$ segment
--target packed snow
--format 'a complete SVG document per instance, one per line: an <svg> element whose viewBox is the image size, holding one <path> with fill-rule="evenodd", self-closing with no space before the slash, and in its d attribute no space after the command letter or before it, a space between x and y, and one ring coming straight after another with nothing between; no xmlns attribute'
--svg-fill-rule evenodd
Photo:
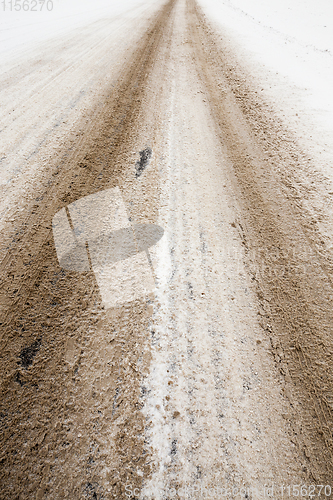
<svg viewBox="0 0 333 500"><path fill-rule="evenodd" d="M248 68L251 75L255 77L265 97L274 103L275 108L287 125L292 127L301 141L318 161L317 167L333 181L333 59L333 3L325 0L200 0L200 4L208 18L213 21L220 32L227 36L236 49L241 63Z"/></svg>

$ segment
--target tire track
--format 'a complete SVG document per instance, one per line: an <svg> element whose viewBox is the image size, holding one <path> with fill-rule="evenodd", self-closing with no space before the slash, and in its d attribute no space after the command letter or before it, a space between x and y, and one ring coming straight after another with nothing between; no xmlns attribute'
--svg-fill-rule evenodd
<svg viewBox="0 0 333 500"><path fill-rule="evenodd" d="M298 170L304 168L305 153L299 150L289 131L285 130L265 103L261 102L256 89L251 89L245 74L241 71L229 47L217 42L213 32L196 3L188 0L188 15L191 20L189 35L195 48L198 72L206 86L212 111L224 149L232 164L235 189L239 194L242 210L240 231L246 251L249 269L252 274L260 305L259 318L262 326L271 340L273 351L277 365L287 381L286 393L295 412L289 416L293 425L298 444L306 462L304 466L310 480L330 481L332 477L332 415L333 375L332 356L333 352L332 333L333 318L332 271L330 259L318 253L321 238L314 219L300 207L299 194L292 186L297 185Z"/></svg>
<svg viewBox="0 0 333 500"><path fill-rule="evenodd" d="M45 183L44 191L30 208L15 219L13 237L2 260L1 303L2 307L1 346L1 498L67 498L121 498L127 480L136 486L141 484L143 472L148 477L150 469L144 441L144 418L141 412L140 383L149 363L149 339L145 334L151 312L148 300L138 300L106 314L102 307L97 285L93 273L78 274L60 269L56 257L51 228L52 216L63 207L77 199L100 190L122 184L124 167L131 162L133 146L140 132L139 116L148 79L158 52L174 1L168 1L155 15L148 30L127 59L118 82L106 92L105 99L93 109L83 134L67 149L56 153L55 165ZM23 361L30 352L28 367ZM151 202L146 208L154 209Z"/></svg>

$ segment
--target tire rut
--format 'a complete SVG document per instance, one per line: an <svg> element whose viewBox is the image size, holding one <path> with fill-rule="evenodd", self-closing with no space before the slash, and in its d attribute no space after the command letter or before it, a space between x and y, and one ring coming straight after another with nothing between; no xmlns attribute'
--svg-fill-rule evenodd
<svg viewBox="0 0 333 500"><path fill-rule="evenodd" d="M188 0L189 35L195 48L198 73L207 88L212 112L224 151L229 158L231 166L230 173L239 196L242 211L238 225L247 255L247 263L260 304L259 321L271 341L273 354L277 365L286 380L285 392L295 413L286 416L291 422L298 445L304 458L303 470L307 473L309 480L328 482L332 479L332 423L333 382L332 357L333 350L332 333L333 318L332 297L332 268L330 256L318 251L322 242L315 220L300 206L298 190L292 189L297 183L298 168L306 168L305 153L299 150L296 141L278 120L271 109L259 98L257 90L249 86L246 74L242 73L226 41L217 42L215 34L195 1Z"/></svg>
<svg viewBox="0 0 333 500"><path fill-rule="evenodd" d="M2 276L0 295L2 308L1 359L1 498L30 498L35 494L40 498L123 498L126 481L137 487L142 484L142 474L149 476L149 459L145 450L144 433L145 422L141 410L140 384L149 364L149 338L145 334L151 313L150 300L139 300L106 313L103 309L95 277L89 272L79 274L61 269L56 258L51 226L52 218L61 208L86 195L119 185L124 168L132 159L133 143L140 130L139 116L146 84L158 52L174 1L167 2L153 18L150 27L127 60L119 80L107 92L105 100L92 111L83 133L69 148L55 153L54 167L45 182L44 191L26 211L15 219L10 242L7 246L1 268Z"/></svg>

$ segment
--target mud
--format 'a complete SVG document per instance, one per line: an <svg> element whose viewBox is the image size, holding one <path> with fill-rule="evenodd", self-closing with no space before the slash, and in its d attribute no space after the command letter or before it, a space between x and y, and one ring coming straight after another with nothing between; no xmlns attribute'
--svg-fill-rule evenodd
<svg viewBox="0 0 333 500"><path fill-rule="evenodd" d="M332 349L333 302L332 287L332 260L330 252L326 251L323 239L318 228L323 214L313 215L306 210L302 202L311 189L320 195L322 181L306 152L301 150L291 130L286 130L276 116L273 109L260 98L259 89L250 86L251 76L241 70L227 40L217 38L196 3L189 1L190 30L197 57L198 73L206 84L210 104L222 145L232 164L231 176L242 207L241 218L237 225L245 248L248 265L260 305L258 313L260 324L270 339L277 366L287 381L286 394L294 411L289 415L300 451L304 458L304 468L310 481L330 481L332 477L332 398L333 392Z"/></svg>
<svg viewBox="0 0 333 500"><path fill-rule="evenodd" d="M45 187L34 204L16 216L13 230L2 264L1 303L2 307L1 342L1 498L122 498L126 482L140 487L143 475L149 476L149 461L145 452L145 420L140 410L142 404L141 383L149 362L149 337L146 333L151 312L149 300L137 301L114 310L104 311L95 278L92 272L78 273L62 269L57 262L51 228L52 218L62 207L84 196L120 184L123 167L132 164L132 150L137 131L136 122L144 90L173 2L168 2L154 17L148 30L128 58L118 81L104 92L103 101L83 117L83 123L78 125L79 134L67 149L55 151L49 174L44 181Z"/></svg>
<svg viewBox="0 0 333 500"><path fill-rule="evenodd" d="M152 153L152 152L151 148L147 147L144 150L140 151L140 159L136 164L136 177L139 177L147 166L151 157Z"/></svg>
<svg viewBox="0 0 333 500"><path fill-rule="evenodd" d="M17 213L2 235L1 290L1 398L0 498L90 499L126 498L125 485L141 490L144 498L161 498L148 493L149 482L182 486L186 480L242 478L261 480L260 469L285 478L296 477L303 481L330 484L332 469L333 340L332 257L320 234L319 217L302 203L310 191L313 198L320 189L307 153L301 150L291 131L285 129L241 67L227 40L217 36L194 0L169 0L151 20L150 27L127 58L114 85L104 89L94 107L86 111L77 126L77 132L57 146L34 201ZM143 221L161 225L168 238L168 260L152 255L153 265L161 261L158 293L105 311L93 271L76 272L59 266L52 234L52 219L62 208L84 196L118 186L122 189L131 221L138 227ZM245 268L240 270L222 254L224 241L242 246ZM165 290L161 285L166 267L172 266ZM282 449L274 456L275 436ZM154 389L162 401L156 404ZM250 309L258 316L253 323Z"/></svg>

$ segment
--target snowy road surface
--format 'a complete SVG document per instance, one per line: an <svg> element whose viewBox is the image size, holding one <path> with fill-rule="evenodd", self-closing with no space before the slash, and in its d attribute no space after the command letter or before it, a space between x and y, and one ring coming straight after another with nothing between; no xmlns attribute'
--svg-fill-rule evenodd
<svg viewBox="0 0 333 500"><path fill-rule="evenodd" d="M333 238L332 35L329 4L272 2L233 0L129 0L110 5L106 2L63 5L59 0L50 13L1 12L1 152L0 175L1 284L0 293L1 333L1 451L1 498L71 499L268 498L285 498L295 485L302 485L306 497L330 498L332 485L333 326L332 289Z"/></svg>

